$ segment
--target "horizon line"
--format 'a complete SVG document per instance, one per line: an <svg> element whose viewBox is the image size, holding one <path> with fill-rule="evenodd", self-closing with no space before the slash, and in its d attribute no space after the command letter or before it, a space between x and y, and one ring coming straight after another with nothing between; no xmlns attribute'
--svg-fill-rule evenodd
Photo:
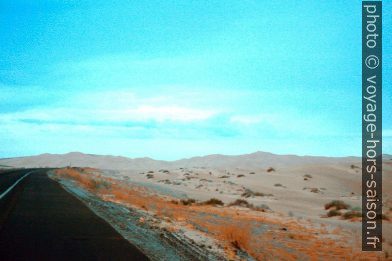
<svg viewBox="0 0 392 261"><path fill-rule="evenodd" d="M121 157L129 159L141 159L145 158L157 161L173 162L177 161L190 159L195 158L201 158L211 156L225 156L232 157L239 156L250 155L258 153L262 153L269 154L277 156L287 156L306 157L310 157L315 158L319 157L324 158L361 158L361 156L355 156L351 155L345 156L335 156L313 155L309 155L287 154L281 154L264 151L255 151L250 153L236 154L228 154L214 153L181 158L172 160L165 160L153 158L148 156L144 156L132 157L122 155L102 154L87 153L79 151L70 151L65 153L43 153L31 155L11 157L0 158L0 160L12 159L21 158L36 157L41 156L46 154L49 155L61 155L61 156L69 154L80 154L94 156L102 156L117 157ZM387 153L383 153L382 156L392 156L392 154Z"/></svg>

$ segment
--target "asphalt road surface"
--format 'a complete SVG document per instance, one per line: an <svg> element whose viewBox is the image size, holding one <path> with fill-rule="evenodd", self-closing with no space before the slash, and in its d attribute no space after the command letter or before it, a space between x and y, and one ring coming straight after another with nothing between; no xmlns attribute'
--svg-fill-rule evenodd
<svg viewBox="0 0 392 261"><path fill-rule="evenodd" d="M4 173L0 173L0 260L121 260L149 260L145 255L127 241L107 223L87 208L83 203L63 189L60 185L47 177L45 168L37 170L22 170ZM11 189L16 182L19 182Z"/></svg>

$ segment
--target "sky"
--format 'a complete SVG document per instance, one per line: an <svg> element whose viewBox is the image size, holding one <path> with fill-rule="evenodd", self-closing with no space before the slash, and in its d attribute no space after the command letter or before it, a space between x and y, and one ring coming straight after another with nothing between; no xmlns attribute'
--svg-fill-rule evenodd
<svg viewBox="0 0 392 261"><path fill-rule="evenodd" d="M361 1L222 1L208 0L186 1L156 0L120 1L0 0L0 157L24 156L45 153L65 153L73 151L96 154L107 154L170 160L210 154L240 154L263 151L281 154L336 156L361 156ZM392 89L392 34L392 2L384 1L383 7L383 153L392 154Z"/></svg>

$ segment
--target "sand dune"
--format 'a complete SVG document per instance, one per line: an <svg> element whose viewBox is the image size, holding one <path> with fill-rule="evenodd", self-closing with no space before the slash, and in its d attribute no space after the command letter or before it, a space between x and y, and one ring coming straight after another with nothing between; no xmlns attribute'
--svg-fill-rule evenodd
<svg viewBox="0 0 392 261"><path fill-rule="evenodd" d="M241 168L248 169L273 167L291 167L307 165L339 165L356 164L360 163L360 157L323 157L307 156L285 155L280 155L264 152L257 152L249 154L232 156L216 154L173 161L162 161L149 158L130 158L119 156L101 155L85 154L77 152L72 152L65 154L43 154L34 156L0 159L0 165L15 167L64 167L68 166L83 167L90 167L102 169L123 170L135 169L158 168L195 167L194 166L216 168ZM386 155L387 158L392 156Z"/></svg>

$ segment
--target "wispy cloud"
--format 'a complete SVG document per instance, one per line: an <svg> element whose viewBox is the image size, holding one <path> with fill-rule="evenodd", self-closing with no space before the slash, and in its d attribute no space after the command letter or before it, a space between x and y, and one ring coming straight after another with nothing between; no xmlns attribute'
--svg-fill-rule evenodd
<svg viewBox="0 0 392 261"><path fill-rule="evenodd" d="M4 122L7 121L39 122L56 123L60 122L72 124L84 124L101 122L102 123L114 123L141 122L149 121L162 122L170 121L173 122L190 122L207 120L218 114L215 111L176 106L162 106L143 105L132 108L98 109L100 108L81 109L58 107L60 108L52 108L49 110L45 108L41 109L33 109L20 112L13 112L0 114L0 121Z"/></svg>
<svg viewBox="0 0 392 261"><path fill-rule="evenodd" d="M201 109L197 109L175 106L164 106L160 107L156 106L141 106L135 109L123 111L121 114L116 114L116 117L119 117L125 119L149 120L162 121L179 121L184 122L204 120L208 119L217 114L216 112Z"/></svg>

